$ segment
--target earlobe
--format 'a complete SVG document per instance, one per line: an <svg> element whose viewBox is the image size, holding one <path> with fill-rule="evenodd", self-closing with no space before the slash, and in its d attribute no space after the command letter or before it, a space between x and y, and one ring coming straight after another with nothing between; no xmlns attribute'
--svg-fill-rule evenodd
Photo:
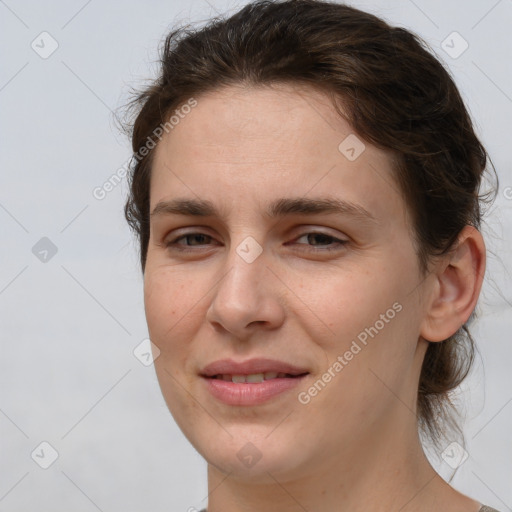
<svg viewBox="0 0 512 512"><path fill-rule="evenodd" d="M435 342L445 340L455 333L460 327L464 325L475 308L482 285L485 269L486 254L482 234L475 228L469 225L464 227L459 236L454 250L444 259L439 264L437 268L435 289L426 313L420 334L425 340Z"/></svg>

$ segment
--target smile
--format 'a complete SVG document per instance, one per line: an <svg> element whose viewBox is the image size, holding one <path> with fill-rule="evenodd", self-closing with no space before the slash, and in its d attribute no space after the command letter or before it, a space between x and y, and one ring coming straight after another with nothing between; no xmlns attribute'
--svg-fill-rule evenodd
<svg viewBox="0 0 512 512"><path fill-rule="evenodd" d="M299 385L310 374L292 375L283 373L269 372L265 373L242 375L234 375L226 374L209 377L200 377L206 386L208 393L217 400L227 405L234 406L254 406L263 404L279 397L280 396L285 397L286 393Z"/></svg>
<svg viewBox="0 0 512 512"><path fill-rule="evenodd" d="M295 378L300 376L294 375L281 372L267 372L265 373L257 373L245 375L241 375L221 374L213 376L210 378L236 383L260 383L267 380L272 380L278 378Z"/></svg>

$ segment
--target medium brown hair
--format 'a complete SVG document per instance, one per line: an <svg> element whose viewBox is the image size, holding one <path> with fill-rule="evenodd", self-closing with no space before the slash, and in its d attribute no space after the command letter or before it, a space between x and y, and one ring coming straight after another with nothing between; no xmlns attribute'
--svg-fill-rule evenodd
<svg viewBox="0 0 512 512"><path fill-rule="evenodd" d="M149 238L149 193L153 150L141 157L141 150L178 107L194 97L232 85L268 85L284 83L306 85L327 93L338 113L345 118L360 137L380 148L390 149L395 156L395 177L413 221L414 240L422 272L426 275L432 259L451 250L464 225L479 227L484 196L479 196L480 184L489 157L475 133L471 120L456 86L450 75L423 40L404 28L391 26L376 16L345 5L315 0L259 0L248 4L229 18L216 18L201 28L182 27L174 30L166 37L162 52L159 77L136 97L131 105L137 113L132 126L132 145L135 156L130 175L130 193L125 208L126 219L139 237L141 266L144 272ZM443 425L462 432L452 415L454 408L449 395L465 378L473 363L475 346L468 329L466 324L447 340L429 344L421 371L418 393L418 426L436 445L445 433Z"/></svg>

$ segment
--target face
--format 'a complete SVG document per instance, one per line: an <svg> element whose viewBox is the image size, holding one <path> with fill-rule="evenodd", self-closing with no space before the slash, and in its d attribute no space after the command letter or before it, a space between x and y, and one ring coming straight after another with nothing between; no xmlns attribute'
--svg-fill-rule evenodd
<svg viewBox="0 0 512 512"><path fill-rule="evenodd" d="M394 180L391 155L363 140L334 110L328 99L314 90L283 85L270 88L226 88L197 98L197 105L158 143L153 164L150 193L151 227L144 282L145 306L150 338L160 351L155 367L164 398L179 427L210 464L239 478L257 479L269 472L286 480L329 465L342 454L357 458L357 452L387 434L400 419L405 403L414 407L423 353L418 342L428 281L422 280L404 201ZM191 208L191 202L207 203Z"/></svg>

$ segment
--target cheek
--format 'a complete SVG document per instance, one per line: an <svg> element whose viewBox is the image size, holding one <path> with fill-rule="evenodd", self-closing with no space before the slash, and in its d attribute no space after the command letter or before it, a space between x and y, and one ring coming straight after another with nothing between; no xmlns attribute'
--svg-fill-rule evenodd
<svg viewBox="0 0 512 512"><path fill-rule="evenodd" d="M190 340L190 331L196 323L201 307L199 300L205 294L196 282L187 278L184 273L168 267L154 268L147 268L144 279L144 302L147 324L151 340L157 345L161 352L162 359L167 360L170 353L173 354L172 362L175 366L182 357L182 349L188 345L179 340Z"/></svg>
<svg viewBox="0 0 512 512"><path fill-rule="evenodd" d="M415 294L409 293L414 289L416 270L413 263L402 262L392 266L369 262L362 268L351 267L350 271L330 272L330 279L324 279L317 274L309 281L303 281L302 298L315 315L307 314L312 320L303 326L321 350L323 365L318 371L323 372L329 369L336 375L328 386L334 393L322 393L325 400L344 403L348 409L356 410L360 404L367 404L380 395L377 388L384 389L382 384L370 370L393 386L405 374L412 363L417 343L418 329L418 310ZM334 366L340 355L342 359L341 365Z"/></svg>
<svg viewBox="0 0 512 512"><path fill-rule="evenodd" d="M392 278L390 272L368 262L364 268L353 267L345 269L327 270L325 276L315 273L306 279L302 279L303 285L300 291L300 296L304 303L308 305L310 313L308 315L316 326L320 320L317 334L326 349L332 348L342 351L348 349L351 341L379 320L379 316L389 310L400 295L400 286L399 281Z"/></svg>
<svg viewBox="0 0 512 512"><path fill-rule="evenodd" d="M204 314L200 312L200 304L197 299L205 294L191 281L186 277L184 273L175 268L167 267L158 268L147 266L144 278L144 299L146 318L151 341L160 349L159 357L154 361L156 373L163 396L171 413L182 429L187 430L188 418L196 418L200 416L201 411L197 408L197 404L182 390L190 388L192 376L187 372L189 361L190 341L193 337L195 326L199 326Z"/></svg>

